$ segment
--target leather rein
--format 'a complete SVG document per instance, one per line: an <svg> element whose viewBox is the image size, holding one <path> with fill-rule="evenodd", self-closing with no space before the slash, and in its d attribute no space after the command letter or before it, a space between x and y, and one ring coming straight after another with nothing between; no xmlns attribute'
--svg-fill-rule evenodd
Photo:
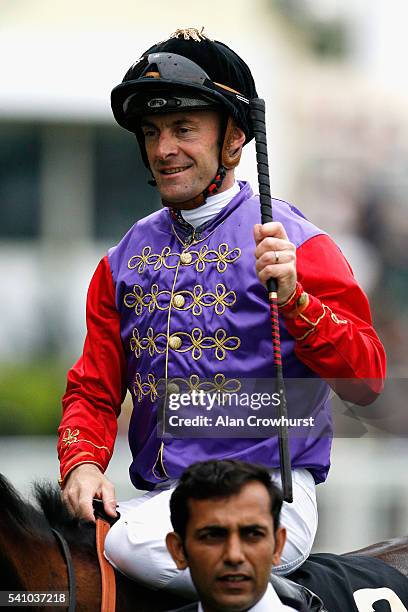
<svg viewBox="0 0 408 612"><path fill-rule="evenodd" d="M102 588L100 612L115 612L116 606L116 585L114 569L104 556L104 544L106 535L110 527L110 522L107 520L98 512L96 518L96 546L101 575ZM67 541L61 532L54 528L51 529L58 543L67 568L68 580L69 602L68 612L75 612L77 600L76 591L76 583L75 572L71 553Z"/></svg>
<svg viewBox="0 0 408 612"><path fill-rule="evenodd" d="M76 581L72 558L68 544L65 538L61 532L54 528L50 528L56 538L60 548L65 561L67 567L68 579L69 605L68 612L75 612L76 606Z"/></svg>

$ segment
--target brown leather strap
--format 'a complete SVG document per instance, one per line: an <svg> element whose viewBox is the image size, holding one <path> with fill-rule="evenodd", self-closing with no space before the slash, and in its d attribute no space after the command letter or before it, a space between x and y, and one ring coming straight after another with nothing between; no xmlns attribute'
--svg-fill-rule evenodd
<svg viewBox="0 0 408 612"><path fill-rule="evenodd" d="M50 528L56 538L61 548L62 553L67 566L68 580L69 601L69 605L68 612L76 612L76 581L74 568L72 558L70 551L69 546L65 538L61 532L56 529Z"/></svg>
<svg viewBox="0 0 408 612"><path fill-rule="evenodd" d="M102 586L101 605L101 612L115 612L116 602L116 590L115 575L113 567L107 560L104 555L104 545L107 532L108 533L110 526L106 521L100 518L96 518L96 542L98 558L100 566Z"/></svg>

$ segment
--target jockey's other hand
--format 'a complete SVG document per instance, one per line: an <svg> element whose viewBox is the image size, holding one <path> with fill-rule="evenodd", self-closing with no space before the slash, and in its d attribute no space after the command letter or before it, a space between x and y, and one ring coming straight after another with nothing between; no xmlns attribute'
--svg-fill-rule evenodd
<svg viewBox="0 0 408 612"><path fill-rule="evenodd" d="M116 517L116 499L115 490L113 484L108 480L97 466L93 464L81 464L74 468L68 476L62 494L63 500L71 513L85 520L95 522L92 504L93 497L103 500L104 509L109 516Z"/></svg>
<svg viewBox="0 0 408 612"><path fill-rule="evenodd" d="M290 242L283 225L279 222L269 222L262 225L257 223L254 227L254 236L256 244L255 254L256 260L256 269L259 280L266 286L266 281L270 278L275 278L277 281L278 304L283 304L288 300L295 290L297 281L296 262L296 248L294 244Z"/></svg>

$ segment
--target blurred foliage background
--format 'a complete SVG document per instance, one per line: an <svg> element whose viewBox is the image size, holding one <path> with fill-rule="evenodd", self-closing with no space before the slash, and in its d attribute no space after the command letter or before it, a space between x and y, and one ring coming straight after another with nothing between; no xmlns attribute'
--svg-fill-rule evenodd
<svg viewBox="0 0 408 612"><path fill-rule="evenodd" d="M61 390L65 387L65 364L45 361L3 365L0 374L0 431L2 435L30 434L34 435L55 434L59 424L60 416Z"/></svg>

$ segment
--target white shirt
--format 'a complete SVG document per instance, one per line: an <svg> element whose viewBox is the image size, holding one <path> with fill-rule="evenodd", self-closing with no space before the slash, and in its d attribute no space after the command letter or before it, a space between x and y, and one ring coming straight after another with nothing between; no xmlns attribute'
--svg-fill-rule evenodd
<svg viewBox="0 0 408 612"><path fill-rule="evenodd" d="M256 605L248 610L248 612L297 612L294 608L284 605L279 599L274 589L270 583L269 583L266 591L262 598L258 601ZM204 612L200 601L199 603L197 612Z"/></svg>
<svg viewBox="0 0 408 612"><path fill-rule="evenodd" d="M196 228L208 221L222 210L240 190L239 183L235 181L234 185L225 191L208 197L205 203L197 208L190 210L181 210L182 217L186 221L195 228Z"/></svg>

